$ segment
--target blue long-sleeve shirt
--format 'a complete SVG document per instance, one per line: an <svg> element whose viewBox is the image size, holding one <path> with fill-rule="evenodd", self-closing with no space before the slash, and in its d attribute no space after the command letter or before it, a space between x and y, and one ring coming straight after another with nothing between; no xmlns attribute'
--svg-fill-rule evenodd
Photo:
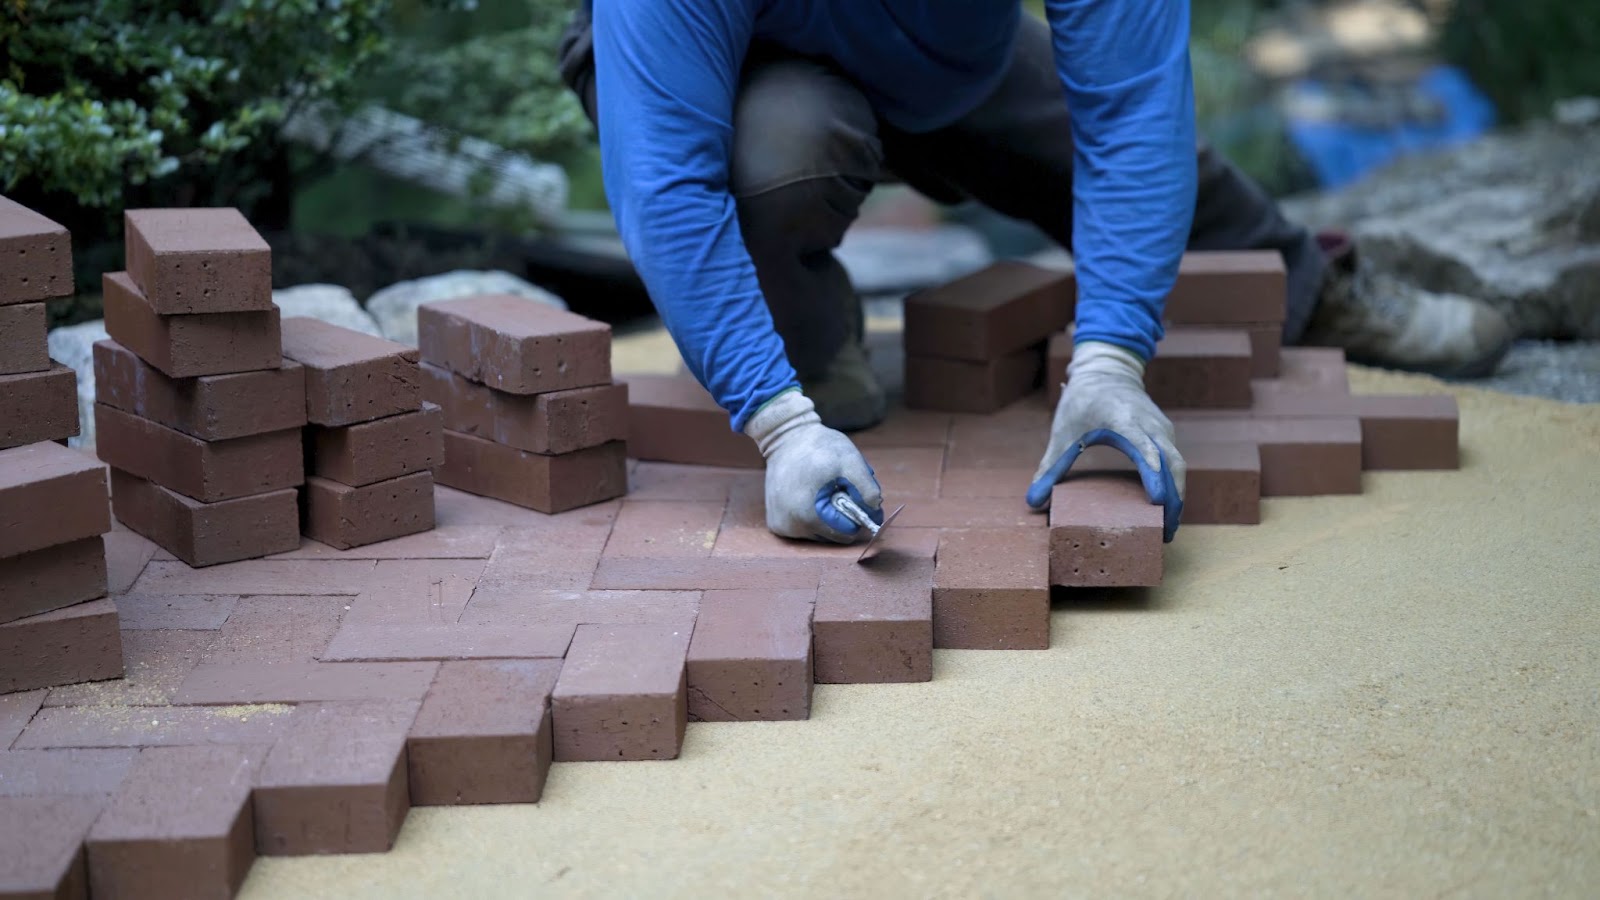
<svg viewBox="0 0 1600 900"><path fill-rule="evenodd" d="M979 105L995 89L1010 61L1021 12L1016 0L592 0L599 130L605 186L624 244L688 366L740 428L764 401L796 384L740 234L729 177L735 96L747 48L756 38L830 60L858 84L884 122L909 133L927 132L951 124ZM1188 52L1189 13L1187 0L1046 0L1058 75L1064 87L1074 135L1073 247L1079 288L1076 339L1116 343L1148 359L1162 334L1161 316L1191 224L1196 180L1193 94Z"/></svg>

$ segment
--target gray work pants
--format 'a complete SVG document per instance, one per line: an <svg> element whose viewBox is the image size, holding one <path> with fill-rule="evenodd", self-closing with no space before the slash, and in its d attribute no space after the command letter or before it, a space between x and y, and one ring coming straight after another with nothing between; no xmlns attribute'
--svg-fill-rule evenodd
<svg viewBox="0 0 1600 900"><path fill-rule="evenodd" d="M1026 14L1010 69L992 96L962 120L930 133L908 134L880 122L863 93L844 75L820 61L800 58L766 44L751 47L735 106L731 183L743 235L786 352L802 380L819 376L844 343L861 333L860 306L845 271L833 254L873 185L895 176L935 200L950 203L973 199L1005 215L1032 223L1065 248L1072 246L1072 137L1064 93L1057 76L1048 26ZM1197 206L1188 247L1195 250L1274 249L1282 253L1290 277L1284 343L1297 343L1307 326L1322 279L1324 260L1311 233L1287 221L1265 191L1204 144L1199 149ZM561 41L561 72L593 121L596 108L592 43L585 15L581 10Z"/></svg>

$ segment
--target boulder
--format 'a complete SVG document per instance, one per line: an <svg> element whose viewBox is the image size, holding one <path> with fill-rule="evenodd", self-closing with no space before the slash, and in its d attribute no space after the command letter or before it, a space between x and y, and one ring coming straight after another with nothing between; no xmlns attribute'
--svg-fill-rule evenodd
<svg viewBox="0 0 1600 900"><path fill-rule="evenodd" d="M95 380L92 348L95 343L108 337L103 320L95 320L57 328L48 333L48 347L51 358L64 365L71 367L76 373L79 417L81 434L69 439L69 447L92 447L94 443L94 428L93 405L95 398Z"/></svg>
<svg viewBox="0 0 1600 900"><path fill-rule="evenodd" d="M429 302L483 294L510 294L563 309L568 306L561 298L514 275L503 271L483 271L462 270L393 284L374 293L367 301L367 312L376 320L385 338L414 346L417 342L417 307Z"/></svg>
<svg viewBox="0 0 1600 900"><path fill-rule="evenodd" d="M306 317L320 320L374 336L384 336L377 321L363 309L352 293L344 287L328 284L310 284L273 291L273 297L285 317Z"/></svg>

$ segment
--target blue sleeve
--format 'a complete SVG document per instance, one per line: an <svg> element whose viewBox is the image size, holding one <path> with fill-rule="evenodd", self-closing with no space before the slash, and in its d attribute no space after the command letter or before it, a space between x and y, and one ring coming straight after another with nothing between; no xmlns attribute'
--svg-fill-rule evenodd
<svg viewBox="0 0 1600 900"><path fill-rule="evenodd" d="M692 372L729 414L737 431L766 400L798 383L757 282L755 269L741 235L729 182L735 94L755 15L750 0L594 0L593 9L598 128L605 189L626 248L666 326Z"/></svg>
<svg viewBox="0 0 1600 900"><path fill-rule="evenodd" d="M1149 358L1163 333L1161 319L1192 224L1197 176L1197 156L1192 75L1189 57L1189 4L1184 0L1132 3L1121 0L1046 0L1058 71L1065 90L1074 137L1074 217L1073 246L1079 293L1075 339L1114 343Z"/></svg>

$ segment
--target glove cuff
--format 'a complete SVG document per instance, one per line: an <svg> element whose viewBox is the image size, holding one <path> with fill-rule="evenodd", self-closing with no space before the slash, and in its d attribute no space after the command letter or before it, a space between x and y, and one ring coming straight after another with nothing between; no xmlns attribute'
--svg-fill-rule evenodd
<svg viewBox="0 0 1600 900"><path fill-rule="evenodd" d="M797 388L791 388L778 394L758 409L744 427L744 433L756 442L764 457L770 455L770 451L785 434L809 424L821 424L813 403Z"/></svg>
<svg viewBox="0 0 1600 900"><path fill-rule="evenodd" d="M1084 380L1086 375L1090 378L1101 377L1128 381L1142 389L1146 362L1131 350L1111 343L1096 341L1084 341L1075 345L1067 370L1068 380Z"/></svg>

